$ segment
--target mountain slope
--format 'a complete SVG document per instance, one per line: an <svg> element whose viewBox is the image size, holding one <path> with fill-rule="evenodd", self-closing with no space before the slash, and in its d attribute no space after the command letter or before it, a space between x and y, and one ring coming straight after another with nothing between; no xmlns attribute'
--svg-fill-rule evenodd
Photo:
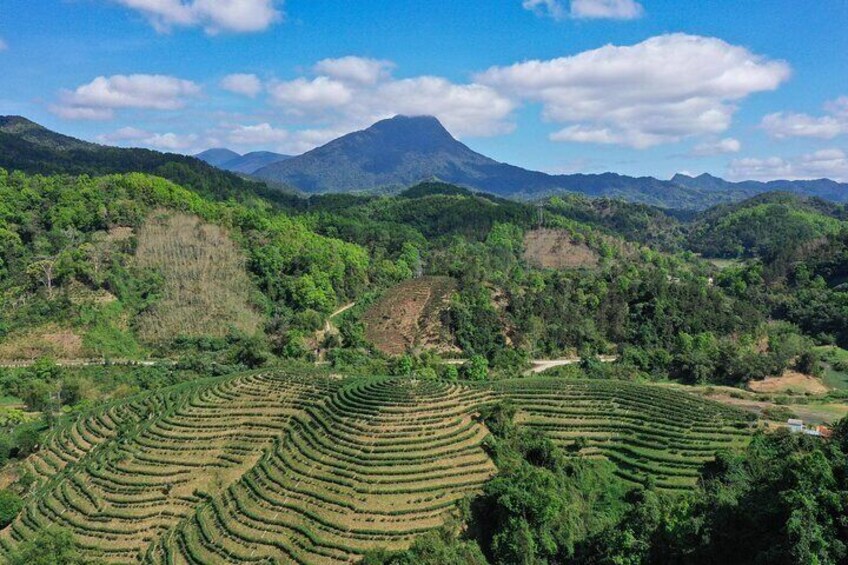
<svg viewBox="0 0 848 565"><path fill-rule="evenodd" d="M691 249L707 256L720 258L757 257L770 264L781 259L787 260L800 252L808 253L818 245L822 244L826 237L838 233L843 227L848 214L845 207L822 200L783 192L773 192L759 195L739 203L719 206L702 213L693 225L689 237Z"/></svg>
<svg viewBox="0 0 848 565"><path fill-rule="evenodd" d="M699 192L647 177L635 178L609 173L598 175L551 175L501 163L475 152L452 137L436 118L428 116L409 117L398 116L377 123L367 129L346 135L300 156L259 169L254 176L262 179L288 183L308 192L332 192L404 187L434 177L445 181L504 196L537 196L560 191L580 192L594 196L613 196L635 201L680 208L695 208L703 198Z"/></svg>
<svg viewBox="0 0 848 565"><path fill-rule="evenodd" d="M828 179L797 180L749 181L731 182L705 173L696 177L678 174L671 179L673 183L693 189L720 192L734 192L750 196L767 192L788 192L801 195L821 198L837 202L848 202L848 185Z"/></svg>
<svg viewBox="0 0 848 565"><path fill-rule="evenodd" d="M291 158L291 156L267 151L255 151L231 159L220 165L220 168L233 172L245 174L251 174L264 167Z"/></svg>
<svg viewBox="0 0 848 565"><path fill-rule="evenodd" d="M574 192L596 197L611 197L668 208L702 209L721 203L738 201L758 193L778 189L818 196L839 201L848 200L848 186L830 181L790 181L731 183L712 177L708 179L679 176L679 180L664 181L649 177L636 178L612 173L592 174L552 175L498 162L474 151L452 137L436 118L428 116L397 116L379 122L364 130L348 134L304 154L257 170L253 175L264 180L287 183L307 192L340 192L400 188L435 177L444 181L503 196L533 198L561 192Z"/></svg>
<svg viewBox="0 0 848 565"><path fill-rule="evenodd" d="M221 168L227 162L241 157L241 155L227 148L211 148L193 156L213 166Z"/></svg>
<svg viewBox="0 0 848 565"><path fill-rule="evenodd" d="M243 155L226 148L212 148L195 155L195 157L211 165L224 170L236 173L247 174L251 174L263 167L291 158L291 156L267 151L260 151L250 152Z"/></svg>
<svg viewBox="0 0 848 565"><path fill-rule="evenodd" d="M278 202L290 200L294 197L280 190L269 190L263 183L246 180L235 174L218 169L195 157L138 148L121 148L90 143L54 132L21 116L0 116L0 168L44 175L61 174L98 176L108 174L138 172L153 174L167 179L207 196L219 199L235 198L241 200L252 198L258 194Z"/></svg>

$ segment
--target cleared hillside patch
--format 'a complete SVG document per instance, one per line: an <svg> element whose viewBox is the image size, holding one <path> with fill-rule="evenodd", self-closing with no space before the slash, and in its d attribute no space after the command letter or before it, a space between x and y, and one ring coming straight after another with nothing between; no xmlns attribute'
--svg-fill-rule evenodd
<svg viewBox="0 0 848 565"><path fill-rule="evenodd" d="M578 240L566 230L546 228L539 228L525 233L524 240L524 257L529 264L536 267L556 269L597 267L600 258L599 254L583 242Z"/></svg>
<svg viewBox="0 0 848 565"><path fill-rule="evenodd" d="M48 324L42 327L23 333L4 338L0 344L0 360L10 361L27 360L43 357L49 357L57 359L75 359L83 357L87 353L83 346L83 338L77 333L70 329L61 327L55 324Z"/></svg>
<svg viewBox="0 0 848 565"><path fill-rule="evenodd" d="M791 393L820 395L828 393L828 387L823 383L821 379L795 371L787 370L779 377L768 377L762 380L753 380L748 383L748 388L753 391L759 393Z"/></svg>
<svg viewBox="0 0 848 565"><path fill-rule="evenodd" d="M450 298L456 287L456 281L449 277L428 276L406 281L386 291L365 313L363 317L366 339L382 352L391 355L399 355L413 349L431 349L444 352L457 350L447 328L442 323L442 315L448 307Z"/></svg>
<svg viewBox="0 0 848 565"><path fill-rule="evenodd" d="M147 342L154 343L166 342L180 336L224 336L233 328L252 335L261 324L261 317L251 305L252 285L245 268L245 259L241 251L224 230L218 226L204 223L198 217L160 210L151 215L139 231L135 265L140 268L153 270L161 274L163 281L162 296L150 309L139 316L137 327L140 338Z"/></svg>

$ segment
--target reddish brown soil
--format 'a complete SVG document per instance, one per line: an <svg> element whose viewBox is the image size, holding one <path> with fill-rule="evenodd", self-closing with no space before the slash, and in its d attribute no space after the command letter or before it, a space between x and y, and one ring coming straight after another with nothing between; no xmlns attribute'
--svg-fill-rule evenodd
<svg viewBox="0 0 848 565"><path fill-rule="evenodd" d="M404 282L390 289L367 310L363 318L366 339L384 353L391 355L399 355L414 349L432 349L445 352L456 350L448 330L443 326L442 315L448 307L450 296L456 287L456 282L448 277L422 277Z"/></svg>
<svg viewBox="0 0 848 565"><path fill-rule="evenodd" d="M558 269L588 267L596 267L599 260L598 254L584 243L577 241L565 230L541 228L526 233L524 239L525 250L524 255L528 263L536 267Z"/></svg>

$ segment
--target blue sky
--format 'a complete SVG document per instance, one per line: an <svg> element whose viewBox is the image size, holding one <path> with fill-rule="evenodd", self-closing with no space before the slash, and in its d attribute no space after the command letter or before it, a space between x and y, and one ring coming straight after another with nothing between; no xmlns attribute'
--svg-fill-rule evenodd
<svg viewBox="0 0 848 565"><path fill-rule="evenodd" d="M687 2L679 0L431 0L350 2L341 0L0 0L0 114L22 114L61 132L104 143L150 147L189 153L212 146L225 146L241 151L264 149L296 153L395 113L434 114L470 147L497 159L548 172L615 172L666 178L677 172L710 173L736 179L848 177L848 1L805 2L774 0Z"/></svg>

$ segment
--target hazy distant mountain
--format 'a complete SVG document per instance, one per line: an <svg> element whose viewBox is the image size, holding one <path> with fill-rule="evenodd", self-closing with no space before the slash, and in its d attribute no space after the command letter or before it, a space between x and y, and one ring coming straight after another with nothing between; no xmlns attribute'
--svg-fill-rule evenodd
<svg viewBox="0 0 848 565"><path fill-rule="evenodd" d="M241 154L226 148L211 148L193 156L213 166L221 168L221 166L229 161L240 158Z"/></svg>
<svg viewBox="0 0 848 565"><path fill-rule="evenodd" d="M261 168L291 158L291 156L267 151L259 151L251 152L241 155L231 150L224 148L213 148L194 155L198 158L212 165L222 169L237 173L246 174L252 174Z"/></svg>
<svg viewBox="0 0 848 565"><path fill-rule="evenodd" d="M749 196L766 192L788 192L808 196L813 196L837 202L848 202L848 184L838 182L828 179L802 180L777 180L765 182L757 181L749 181L731 182L705 173L696 177L678 174L672 178L671 182L693 189L726 192L739 192Z"/></svg>
<svg viewBox="0 0 848 565"><path fill-rule="evenodd" d="M670 208L703 209L719 203L737 201L757 193L772 190L786 190L841 201L848 199L848 186L830 181L776 181L772 183L730 183L714 177L677 177L670 182L648 177L635 178L612 173L594 174L551 175L498 162L474 151L452 137L436 118L428 116L410 117L398 116L377 123L366 129L343 136L302 155L258 169L253 175L259 178L288 184L307 192L338 192L402 188L423 180L434 178L506 197L536 197L562 192L577 192L592 196L612 197Z"/></svg>

